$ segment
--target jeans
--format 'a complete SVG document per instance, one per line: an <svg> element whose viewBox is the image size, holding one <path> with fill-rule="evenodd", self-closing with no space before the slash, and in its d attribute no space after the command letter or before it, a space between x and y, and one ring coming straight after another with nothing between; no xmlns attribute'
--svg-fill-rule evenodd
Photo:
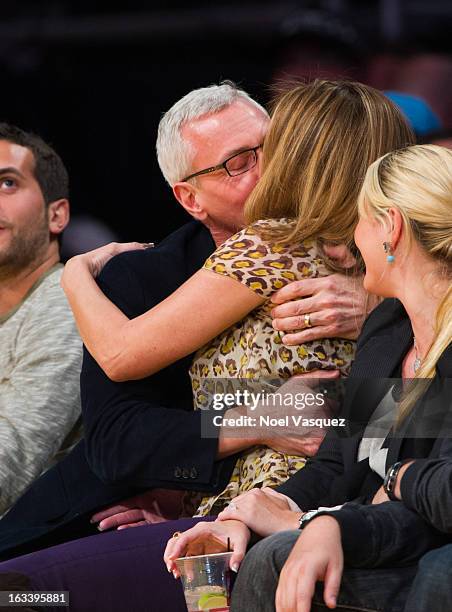
<svg viewBox="0 0 452 612"><path fill-rule="evenodd" d="M450 612L452 609L452 545L447 545L429 552L423 556L419 563L418 570L414 580L406 603L405 612Z"/></svg>
<svg viewBox="0 0 452 612"><path fill-rule="evenodd" d="M280 572L300 534L299 530L277 533L257 543L247 554L241 567L233 590L231 612L275 612L275 595ZM393 612L412 612L411 608L405 608L405 603L411 583L416 573L416 566L403 568L351 569L345 568L343 576L336 610L340 611ZM323 601L323 583L318 583L310 612L325 612L327 608ZM425 612L436 611L440 608L424 608Z"/></svg>

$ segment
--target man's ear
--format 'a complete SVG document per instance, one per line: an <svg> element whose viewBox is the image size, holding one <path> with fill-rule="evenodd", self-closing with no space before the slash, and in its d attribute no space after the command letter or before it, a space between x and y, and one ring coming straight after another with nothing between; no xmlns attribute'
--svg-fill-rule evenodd
<svg viewBox="0 0 452 612"><path fill-rule="evenodd" d="M178 182L173 185L173 194L178 201L191 216L200 221L205 221L207 217L207 213L199 203L197 196L197 191L195 187L187 182Z"/></svg>
<svg viewBox="0 0 452 612"><path fill-rule="evenodd" d="M70 216L69 203L67 199L61 199L51 202L48 206L48 221L50 233L56 235L61 234L69 223Z"/></svg>

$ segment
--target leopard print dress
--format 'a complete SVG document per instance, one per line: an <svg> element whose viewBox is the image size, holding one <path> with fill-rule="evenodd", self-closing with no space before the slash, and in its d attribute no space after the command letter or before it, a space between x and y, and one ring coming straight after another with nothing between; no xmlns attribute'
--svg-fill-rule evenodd
<svg viewBox="0 0 452 612"><path fill-rule="evenodd" d="M240 378L263 381L271 379L287 379L294 375L318 369L339 369L344 377L348 375L355 352L355 342L339 338L326 339L297 346L285 346L281 341L281 335L273 329L270 312L272 305L269 299L274 292L294 280L324 276L331 274L325 265L320 249L315 241L306 241L301 244L294 245L265 241L260 236L260 230L294 222L287 219L259 221L239 232L222 244L204 264L204 268L236 280L266 299L263 305L250 312L245 318L222 333L196 353L190 371L194 396L195 409L205 407L209 401L209 387L214 379ZM252 488L278 485L305 465L306 457L288 455L262 446L246 450L237 460L229 483L220 494L202 499L194 516L217 514L236 496Z"/></svg>

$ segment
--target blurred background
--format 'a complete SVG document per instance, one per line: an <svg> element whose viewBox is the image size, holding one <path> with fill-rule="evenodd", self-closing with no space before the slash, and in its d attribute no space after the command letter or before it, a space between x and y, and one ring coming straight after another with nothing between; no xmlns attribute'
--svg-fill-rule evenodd
<svg viewBox="0 0 452 612"><path fill-rule="evenodd" d="M160 174L154 153L157 126L162 113L189 90L231 78L265 105L270 100L272 84L285 78L342 77L356 79L394 93L394 98L411 119L421 140L448 139L452 133L452 0L278 0L205 0L189 1L165 0L120 2L99 0L94 4L85 0L23 0L3 5L0 26L0 73L3 84L0 119L37 132L54 145L64 160L71 175L72 228L65 237L66 256L114 239L157 242L187 220Z"/></svg>

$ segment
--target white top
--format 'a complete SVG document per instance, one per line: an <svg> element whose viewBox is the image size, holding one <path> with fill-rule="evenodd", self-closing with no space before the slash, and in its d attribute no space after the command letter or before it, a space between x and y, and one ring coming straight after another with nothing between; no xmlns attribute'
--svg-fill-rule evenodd
<svg viewBox="0 0 452 612"><path fill-rule="evenodd" d="M397 407L393 397L393 387L392 387L381 401L375 410L364 432L358 451L358 462L369 457L369 465L371 469L384 479L386 472L386 463L388 448L381 448L395 421Z"/></svg>

